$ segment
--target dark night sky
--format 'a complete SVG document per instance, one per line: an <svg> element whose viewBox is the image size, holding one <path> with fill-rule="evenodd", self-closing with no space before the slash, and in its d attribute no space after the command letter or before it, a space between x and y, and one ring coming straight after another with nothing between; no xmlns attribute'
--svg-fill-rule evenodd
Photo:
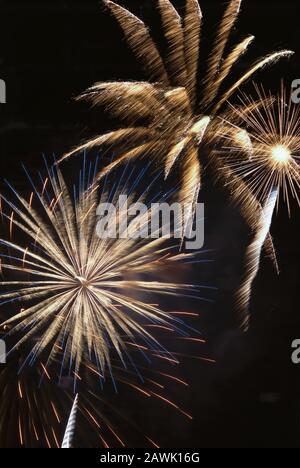
<svg viewBox="0 0 300 468"><path fill-rule="evenodd" d="M203 306L198 326L202 329L210 344L205 353L218 359L215 366L192 362L186 364L185 373L192 383L187 403L192 409L195 418L191 426L179 426L168 434L161 429L163 443L167 446L224 447L300 447L300 369L291 364L290 349L292 340L300 337L299 289L300 281L300 249L299 236L300 212L294 206L294 216L290 220L282 207L272 229L281 269L281 276L277 278L267 258L263 261L261 271L257 279L251 308L253 316L251 330L246 336L236 330L233 312L233 293L242 272L243 250L250 236L238 213L228 206L228 199L221 189L212 190L208 175L201 198L206 202L207 216L206 246L214 250L211 256L215 262L194 272L202 279L218 287L215 304L210 307ZM60 154L86 137L113 127L117 124L102 114L72 102L72 98L96 81L118 79L134 79L144 77L141 69L124 43L120 30L113 19L101 7L101 2L90 0L2 0L0 4L1 29L0 76L7 84L7 104L0 109L0 187L3 191L2 178L11 179L19 190L26 191L28 184L22 173L21 162L33 169L42 167L42 155ZM241 60L239 71L243 70L259 56L281 48L292 48L297 52L295 57L259 73L255 79L276 91L283 77L288 85L294 79L300 78L300 34L299 30L300 10L298 1L245 0L235 35L255 34L256 40L248 55ZM224 5L223 1L201 0L201 5L205 16L205 52ZM122 0L121 4L154 23L154 36L159 37L154 0ZM276 394L276 402L266 402L268 394ZM183 5L183 0L178 0L174 4Z"/></svg>

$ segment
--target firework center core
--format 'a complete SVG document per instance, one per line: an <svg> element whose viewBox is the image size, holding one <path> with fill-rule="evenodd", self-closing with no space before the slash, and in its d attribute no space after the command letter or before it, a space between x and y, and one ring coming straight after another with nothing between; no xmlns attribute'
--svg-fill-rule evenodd
<svg viewBox="0 0 300 468"><path fill-rule="evenodd" d="M90 281L85 278L80 276L76 276L75 279L79 282L80 286L84 288L88 288L90 285Z"/></svg>
<svg viewBox="0 0 300 468"><path fill-rule="evenodd" d="M290 160L291 156L290 150L286 146L282 145L279 144L271 148L271 154L272 158L275 162L283 165L287 163Z"/></svg>

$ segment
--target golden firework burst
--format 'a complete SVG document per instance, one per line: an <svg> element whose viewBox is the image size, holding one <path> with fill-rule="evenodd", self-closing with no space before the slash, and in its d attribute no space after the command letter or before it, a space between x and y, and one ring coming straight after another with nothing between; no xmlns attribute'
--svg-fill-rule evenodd
<svg viewBox="0 0 300 468"><path fill-rule="evenodd" d="M290 197L292 196L300 206L299 192L300 186L300 108L292 102L291 97L282 84L281 92L276 99L261 87L256 86L257 97L253 98L244 94L241 97L242 106L231 106L229 117L221 132L220 136L223 141L223 150L215 156L223 160L222 175L226 174L228 185L243 199L248 198L248 203L244 206L249 212L248 217L256 209L257 199L262 204L263 210L258 219L254 238L248 247L246 253L246 269L243 282L237 293L237 306L242 318L242 325L247 329L249 322L249 307L253 282L259 270L262 249L270 230L274 211L282 195L290 215L291 211ZM254 204L248 196L249 191L254 197ZM248 112L242 112L242 108L247 108ZM233 180L232 174L238 177Z"/></svg>
<svg viewBox="0 0 300 468"><path fill-rule="evenodd" d="M87 193L83 183L75 198L71 196L60 170L57 168L49 171L39 190L35 187L29 202L15 191L16 203L3 198L12 213L2 214L9 220L9 232L12 237L14 229L22 233L23 239L28 239L28 245L21 245L12 240L1 240L1 245L8 249L8 255L2 254L2 272L11 273L12 280L1 281L2 292L0 297L4 303L21 302L22 310L9 318L1 325L7 329L9 334L21 335L12 349L19 348L24 344L33 341L33 347L28 359L32 362L48 349L50 363L58 355L62 355L63 365L73 367L78 376L83 357L96 360L102 373L106 366L110 367L111 355L115 351L123 362L126 352L126 339L143 341L156 349L162 349L149 330L146 324L180 327L178 320L153 303L154 296L161 295L195 294L198 288L194 286L153 280L153 274L162 268L190 258L193 254L178 254L174 248L164 245L167 236L160 234L160 226L154 238L141 239L141 228L151 224L153 212L149 210L137 224L134 219L129 225L127 234L123 236L130 215L129 208L121 207L116 221L114 213L108 216L106 233L117 229L117 236L99 236L97 209L100 197L101 203L115 200L105 192L100 195L96 190ZM149 299L138 299L141 294ZM118 198L118 190L113 195Z"/></svg>
<svg viewBox="0 0 300 468"><path fill-rule="evenodd" d="M283 86L277 98L273 98L271 94L266 92L262 87L256 86L257 97L253 97L243 94L240 98L244 106L252 109L246 113L241 112L238 107L231 106L231 113L229 126L232 130L225 137L224 151L226 166L230 167L245 183L257 199L264 203L273 190L278 191L277 204L282 194L290 214L290 196L296 199L297 203L300 204L299 194L300 182L300 111L299 106L293 103L289 94ZM245 145L237 145L232 135L240 132L240 128L234 125L237 118L240 125L245 125L243 131L246 139L251 145L250 157L245 152Z"/></svg>
<svg viewBox="0 0 300 468"><path fill-rule="evenodd" d="M197 198L201 182L202 165L201 156L205 143L216 131L208 132L210 122L217 116L225 103L236 90L257 71L283 57L289 56L293 52L286 50L273 53L253 64L246 73L224 92L220 93L220 89L236 63L247 50L255 37L249 36L237 43L230 52L226 52L228 41L240 10L241 0L231 0L220 23L208 62L207 74L203 77L198 76L198 71L203 15L197 0L185 0L185 13L182 18L169 0L158 0L158 6L161 17L164 37L167 45L165 58L161 55L144 22L116 3L109 0L104 0L105 5L118 22L130 47L145 69L152 82L119 82L97 83L79 98L90 102L95 106L101 106L127 125L123 128L97 137L83 144L64 156L63 160L83 150L104 145L114 145L114 149L120 147L116 159L99 173L99 179L120 164L140 157L144 157L163 165L166 178L177 163L179 165L182 182L179 200L193 204Z"/></svg>

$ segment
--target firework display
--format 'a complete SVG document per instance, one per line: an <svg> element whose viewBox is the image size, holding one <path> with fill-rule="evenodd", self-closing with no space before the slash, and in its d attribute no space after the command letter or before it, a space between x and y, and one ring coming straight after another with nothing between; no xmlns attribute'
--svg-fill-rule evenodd
<svg viewBox="0 0 300 468"><path fill-rule="evenodd" d="M210 158L214 151L210 149L219 143L216 139L227 115L226 103L233 94L258 71L282 58L288 57L294 53L288 50L275 52L257 61L225 92L219 91L235 65L254 40L253 35L239 42L226 56L225 50L240 10L241 0L233 0L229 3L217 32L212 51L209 56L206 75L200 78L197 73L200 60L201 25L203 17L198 0L186 1L185 17L181 18L169 0L158 1L165 40L168 46L165 61L161 56L144 23L127 10L112 1L105 1L106 6L121 26L128 44L142 64L153 82L119 82L97 83L80 96L78 100L86 100L94 106L100 106L129 126L97 137L79 146L64 156L62 161L77 153L104 145L126 147L115 159L98 174L98 181L120 164L140 157L149 159L163 166L166 178L178 163L181 186L178 196L179 202L190 203L193 208L198 197L205 158L210 159L210 164L214 164L216 179L220 178L222 183L226 182L228 175L232 179L231 192L232 199L238 203L251 229L255 231L262 209L260 204L248 185L244 185L241 191L241 179L237 173L228 167L224 171L224 163L215 158ZM271 237L267 234L265 242L266 250L277 268L275 251ZM251 109L244 106L242 112L246 115ZM147 126L139 126L140 120L146 120ZM191 216L195 213L192 207Z"/></svg>
<svg viewBox="0 0 300 468"><path fill-rule="evenodd" d="M1 328L8 342L15 341L9 352L9 356L25 348L29 350L20 367L34 366L43 358L46 377L53 368L60 369L59 383L67 375L73 382L73 389L85 378L81 370L97 373L103 385L107 372L111 379L125 383L150 397L152 392L142 388L126 375L122 376L116 362L117 357L125 370L130 366L136 369L131 351L139 350L141 354L152 353L154 357L177 362L155 336L155 330L167 330L188 338L189 332L178 314L170 313L149 301L160 295L179 297L200 297L198 286L179 283L170 283L164 280L160 270L195 261L195 254L180 253L177 246L166 246L166 236L157 234L154 239L139 238L139 229L145 229L153 219L153 211L144 213L138 224L134 218L127 227L128 207L121 205L117 223L117 237L102 238L97 231L98 220L97 211L99 204L117 199L127 192L136 203L146 197L145 192L137 199L132 191L139 180L122 188L122 178L128 185L133 175L124 171L115 189L110 192L106 192L107 180L100 191L91 188L95 186L93 180L88 181L95 169L91 164L85 173L85 162L80 176L79 187L71 195L60 170L56 165L51 169L47 167L47 176L36 185L28 174L34 189L28 202L9 185L16 201L2 197L2 217L6 219L10 240L0 240L7 253L1 254L1 270L14 277L21 276L19 281L4 281L0 284L6 291L1 294L2 305L22 302L22 310L2 322ZM74 434L75 417L72 412L63 443L64 448L70 448ZM14 242L14 237L18 237L17 231L21 231L28 242L25 246ZM107 232L112 231L116 221L112 213L107 219ZM54 443L44 429L45 421L43 427L44 440L49 447ZM21 446L24 442L24 431L19 428ZM160 281L152 280L160 273ZM55 446L60 442L55 434ZM158 397L168 402L167 396ZM93 410L86 410L88 415L93 414ZM124 235L125 228L131 235ZM22 385L18 379L18 389ZM31 384L33 393L35 384ZM21 371L20 379L24 378Z"/></svg>
<svg viewBox="0 0 300 468"><path fill-rule="evenodd" d="M71 448L79 446L88 448L99 447L113 447L120 448L132 445L132 440L138 440L141 445L157 447L159 442L152 433L146 432L145 424L136 425L125 407L118 403L122 395L134 401L159 406L167 415L168 407L173 412L178 414L179 420L191 420L192 416L182 404L173 400L168 393L172 385L184 390L188 389L188 383L180 376L180 372L172 370L175 362L178 368L179 360L176 356L169 357L157 352L130 345L137 351L134 357L138 358L141 350L147 354L147 360L143 362L143 366L135 366L130 370L123 367L114 360L112 364L113 378L109 371L102 375L97 366L87 362L82 363L81 376L77 380L77 398L74 392L74 374L58 374L41 361L37 361L34 366L23 365L27 357L26 353L14 353L5 369L1 372L0 387L2 398L0 408L1 421L0 442L3 448L23 447L38 448ZM150 358L155 362L160 371L149 367ZM204 340L197 339L203 347ZM163 366L158 363L163 361ZM125 433L122 427L126 427Z"/></svg>
<svg viewBox="0 0 300 468"><path fill-rule="evenodd" d="M252 96L242 87L266 67L292 56L293 52L284 48L237 68L255 39L251 34L237 41L234 31L241 8L241 0L229 0L209 49L203 39L204 15L198 0L184 0L180 6L169 0L156 0L160 39L155 38L146 22L116 2L103 0L103 14L118 26L130 49L145 73L145 79L98 81L75 99L102 111L117 124L108 132L102 131L82 143L75 141L70 150L51 164L46 163L45 174L24 170L31 192L29 197L7 180L0 198L0 214L3 227L0 238L0 334L7 347L6 365L0 368L0 446L64 448L87 447L118 448L131 447L131 431L142 447L161 447L149 417L141 411L135 421L127 406L138 404L138 397L156 405L191 423L193 416L186 403L175 398L174 386L188 390L189 382L179 369L190 359L212 364L216 361L202 350L206 342L192 319L198 317L199 303L212 302L209 295L217 287L197 279L192 266L206 261L203 250L189 250L185 243L197 223L199 197L208 173L212 175L211 191L217 186L224 188L230 204L239 211L251 236L244 254L243 272L234 291L234 323L244 337L251 327L251 302L254 282L260 269L263 251L269 256L276 271L280 275L280 266L271 234L274 211L284 204L290 216L295 205L300 205L300 110L284 83L277 95L256 84ZM153 211L153 202L185 207L184 214L158 224L161 206L155 205L158 212ZM81 156L84 162L73 180L73 169ZM135 219L129 205L142 214ZM197 347L191 352L183 343ZM118 205L118 214L109 207Z"/></svg>
<svg viewBox="0 0 300 468"><path fill-rule="evenodd" d="M2 271L8 270L26 276L21 281L2 282L1 287L14 289L1 294L1 301L22 301L23 307L27 301L31 305L2 323L2 328L10 327L9 335L20 333L15 349L33 337L37 340L28 359L35 359L48 349L49 353L48 359L49 365L62 349L63 353L62 366L74 367L75 375L79 373L81 361L85 353L94 356L102 373L110 363L110 346L114 349L122 361L125 350L122 334L134 341L139 339L155 347L156 342L144 326L147 322L165 326L171 325L176 327L176 320L158 307L134 298L135 292L171 295L196 293L196 288L191 285L133 279L138 273L152 274L164 264L173 264L185 257L173 250L163 246L165 239L163 235L145 242L137 236L141 221L147 226L152 217L146 213L139 224L132 222L128 228L129 235L122 236L128 213L126 207L122 208L118 218L118 237L103 239L97 232L97 222L98 192L94 190L92 195L83 189L73 202L60 170L51 171L35 195L46 216L46 221L33 206L33 198L28 202L15 192L16 197L21 206L17 206L9 200L4 200L13 211L8 218L10 233L17 227L30 238L27 246L21 246L11 241L2 240L1 244L9 249L14 263L2 261ZM108 217L108 232L114 227L115 217ZM125 278L130 271L131 281Z"/></svg>
<svg viewBox="0 0 300 468"><path fill-rule="evenodd" d="M100 172L99 179L119 164L140 157L163 160L166 178L179 159L182 182L180 196L180 200L186 200L192 203L197 197L201 181L202 163L201 152L205 152L207 143L214 137L216 121L223 106L236 90L260 69L282 58L290 56L293 52L286 50L273 53L257 62L232 86L224 93L220 93L221 86L230 73L234 65L247 50L254 38L248 37L236 46L226 55L225 50L231 32L239 13L241 0L232 0L229 4L219 27L208 63L207 72L204 78L199 78L197 72L200 59L200 43L202 14L197 0L187 0L185 17L181 18L169 0L159 0L158 5L162 20L163 32L167 45L166 60L162 58L144 23L128 11L112 1L105 1L106 6L119 23L131 48L154 82L119 82L97 83L78 98L86 100L97 106L102 106L129 126L96 138L83 144L64 156L63 160L69 158L72 154L101 145L120 145L125 139L128 149L120 154L111 164ZM143 119L147 120L147 126L141 127L136 124Z"/></svg>
<svg viewBox="0 0 300 468"><path fill-rule="evenodd" d="M293 103L284 86L277 98L273 98L262 89L256 86L257 98L253 99L248 96L241 96L242 107L248 108L247 112L242 112L239 107L231 107L230 121L225 122L230 126L224 132L224 146L223 155L225 163L224 168L225 173L229 168L228 178L230 186L231 170L242 180L239 189L241 198L243 195L243 191L249 188L255 197L264 207L257 225L256 234L246 253L246 271L245 282L237 293L237 304L245 320L244 325L246 326L249 319L249 304L251 293L251 286L257 274L262 250L266 237L269 232L274 211L282 195L290 215L290 197L294 198L299 205L300 169L300 140L299 107ZM248 207L251 213L255 208L250 200ZM242 134L239 125L245 124L245 129Z"/></svg>

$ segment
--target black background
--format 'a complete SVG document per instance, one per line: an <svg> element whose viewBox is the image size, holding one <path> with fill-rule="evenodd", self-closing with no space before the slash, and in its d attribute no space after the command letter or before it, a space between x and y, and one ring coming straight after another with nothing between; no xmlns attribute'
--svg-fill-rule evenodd
<svg viewBox="0 0 300 468"><path fill-rule="evenodd" d="M192 384L187 402L196 418L190 426L179 420L167 430L161 425L159 409L154 427L164 446L223 447L300 447L300 368L291 363L291 341L300 336L299 289L300 284L299 209L294 205L292 219L288 218L285 208L281 206L272 229L281 269L280 278L274 273L268 259L264 259L255 286L252 304L252 321L250 333L244 335L236 329L233 313L233 293L240 280L244 249L249 241L249 234L238 213L229 206L228 199L221 189L213 189L208 176L204 186L202 196L207 212L206 246L213 249L214 264L194 273L219 288L214 306L204 308L199 324L210 343L204 354L216 357L217 365L195 362L186 363L185 372ZM42 153L51 158L52 153L59 155L88 136L112 127L117 124L103 115L72 102L72 98L96 81L118 79L134 79L144 77L141 69L124 43L120 30L115 22L97 0L35 0L0 0L1 35L0 50L0 77L7 82L7 104L0 107L0 189L5 190L1 179L8 178L20 191L27 192L28 184L21 167L22 163L34 170L42 166ZM300 78L300 19L299 2L288 0L283 1L245 0L235 34L244 35L252 32L256 37L255 44L239 65L239 73L260 55L286 47L296 51L295 57L260 72L256 79L274 90L279 89L280 79L284 78L288 87L293 79ZM203 52L207 53L209 42L224 6L222 1L202 0L201 4L205 17L205 40ZM154 35L159 35L155 0L125 0L119 2L152 23ZM175 4L181 8L184 2L179 0Z"/></svg>

